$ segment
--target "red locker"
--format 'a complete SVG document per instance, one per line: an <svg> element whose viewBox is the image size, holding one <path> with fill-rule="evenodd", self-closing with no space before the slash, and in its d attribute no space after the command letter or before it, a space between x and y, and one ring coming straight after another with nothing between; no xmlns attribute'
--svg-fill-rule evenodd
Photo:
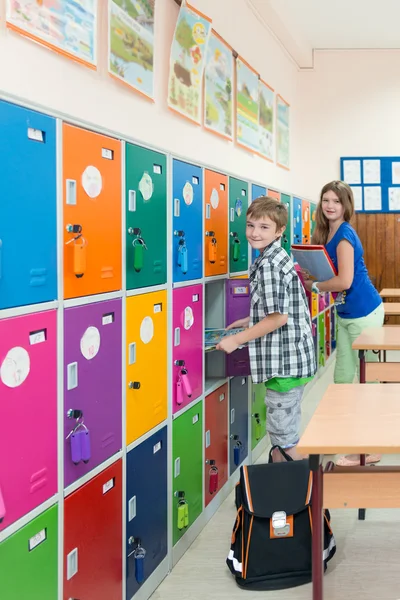
<svg viewBox="0 0 400 600"><path fill-rule="evenodd" d="M64 508L64 600L76 599L121 600L122 594L122 461L119 460L66 498Z"/></svg>
<svg viewBox="0 0 400 600"><path fill-rule="evenodd" d="M205 506L207 506L227 481L228 477L228 407L229 403L228 390L228 384L225 384L206 397L205 413Z"/></svg>
<svg viewBox="0 0 400 600"><path fill-rule="evenodd" d="M331 329L330 314L330 310L325 311L325 333L326 355L328 359L331 353Z"/></svg>

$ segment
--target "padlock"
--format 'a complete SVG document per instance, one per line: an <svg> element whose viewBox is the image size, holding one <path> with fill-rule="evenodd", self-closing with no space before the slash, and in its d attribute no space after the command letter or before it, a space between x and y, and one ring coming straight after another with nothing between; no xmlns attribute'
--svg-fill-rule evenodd
<svg viewBox="0 0 400 600"><path fill-rule="evenodd" d="M137 583L142 584L145 578L144 571L144 559L146 555L146 551L139 545L134 554L135 558L135 576Z"/></svg>
<svg viewBox="0 0 400 600"><path fill-rule="evenodd" d="M208 247L209 253L209 262L214 265L217 259L217 241L215 237L214 237L209 240L209 249Z"/></svg>
<svg viewBox="0 0 400 600"><path fill-rule="evenodd" d="M187 248L185 243L183 243L179 248L180 262L178 263L181 268L182 274L186 274L188 270L188 261Z"/></svg>
<svg viewBox="0 0 400 600"><path fill-rule="evenodd" d="M2 494L1 487L0 489L0 523L3 521L6 514L6 511L4 499Z"/></svg>
<svg viewBox="0 0 400 600"><path fill-rule="evenodd" d="M177 526L178 530L180 530L184 529L185 525L185 510L186 502L182 500L182 501L179 502L177 510Z"/></svg>
<svg viewBox="0 0 400 600"><path fill-rule="evenodd" d="M209 484L209 493L212 494L218 491L218 471L217 467L213 467L210 469Z"/></svg>
<svg viewBox="0 0 400 600"><path fill-rule="evenodd" d="M237 467L240 463L240 454L241 448L239 444L236 444L233 451L234 457L234 463Z"/></svg>
<svg viewBox="0 0 400 600"><path fill-rule="evenodd" d="M73 269L74 273L77 278L82 278L85 272L86 268L86 261L87 257L86 252L86 242L84 238L80 237L79 239L74 241L73 248ZM82 243L77 243L80 241Z"/></svg>
<svg viewBox="0 0 400 600"><path fill-rule="evenodd" d="M176 401L178 405L181 405L182 404L184 400L183 395L182 382L180 376L177 381L176 396Z"/></svg>
<svg viewBox="0 0 400 600"><path fill-rule="evenodd" d="M85 430L81 430L82 434L80 440L81 438L81 458L86 465L89 461L91 457L90 433L88 429L83 429Z"/></svg>
<svg viewBox="0 0 400 600"><path fill-rule="evenodd" d="M184 526L185 528L189 526L189 509L188 504L189 503L185 502L184 509Z"/></svg>
<svg viewBox="0 0 400 600"><path fill-rule="evenodd" d="M255 432L255 436L256 440L259 440L261 437L261 423L259 419L256 419Z"/></svg>
<svg viewBox="0 0 400 600"><path fill-rule="evenodd" d="M192 396L192 390L189 379L187 370L182 368L181 373L181 377L184 390L186 394L189 398Z"/></svg>
<svg viewBox="0 0 400 600"><path fill-rule="evenodd" d="M71 434L70 438L71 450L71 459L74 464L78 465L82 459L81 434L85 432L82 430L77 430Z"/></svg>
<svg viewBox="0 0 400 600"><path fill-rule="evenodd" d="M239 260L240 256L240 241L236 236L233 241L233 261L236 262Z"/></svg>
<svg viewBox="0 0 400 600"><path fill-rule="evenodd" d="M134 269L136 272L140 272L143 267L144 263L144 256L145 244L142 238L137 238L132 242L134 249Z"/></svg>

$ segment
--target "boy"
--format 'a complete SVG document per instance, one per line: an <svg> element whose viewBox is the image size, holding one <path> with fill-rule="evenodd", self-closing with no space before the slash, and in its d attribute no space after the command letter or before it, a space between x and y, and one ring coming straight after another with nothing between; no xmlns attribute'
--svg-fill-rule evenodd
<svg viewBox="0 0 400 600"><path fill-rule="evenodd" d="M306 296L291 259L278 241L287 227L288 215L286 206L271 197L260 197L251 204L247 212L246 236L251 247L261 252L250 269L251 308L249 317L232 323L228 328L245 327L245 331L224 338L216 348L229 354L245 343L249 345L252 378L254 383L266 382L267 429L272 445L278 445L296 461L302 458L296 451L301 426L301 403L306 383L311 380L316 371L315 351ZM284 459L276 448L273 452L274 463Z"/></svg>

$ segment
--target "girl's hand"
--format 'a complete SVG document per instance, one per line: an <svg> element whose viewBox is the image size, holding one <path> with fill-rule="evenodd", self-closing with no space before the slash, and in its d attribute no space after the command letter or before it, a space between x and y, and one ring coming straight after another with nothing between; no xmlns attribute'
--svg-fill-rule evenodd
<svg viewBox="0 0 400 600"><path fill-rule="evenodd" d="M216 346L216 350L219 350L224 352L228 354L230 354L236 350L239 346L238 342L236 340L237 336L235 335L230 335L232 336L228 336L221 340L221 342Z"/></svg>
<svg viewBox="0 0 400 600"><path fill-rule="evenodd" d="M309 272L306 270L302 269L301 271L304 281L306 281L310 280L311 276Z"/></svg>
<svg viewBox="0 0 400 600"><path fill-rule="evenodd" d="M304 281L304 286L307 291L312 292L312 289L313 281L309 279L308 279Z"/></svg>
<svg viewBox="0 0 400 600"><path fill-rule="evenodd" d="M226 326L226 330L229 330L237 328L248 328L250 320L250 316L242 319L240 319L231 324L227 327Z"/></svg>

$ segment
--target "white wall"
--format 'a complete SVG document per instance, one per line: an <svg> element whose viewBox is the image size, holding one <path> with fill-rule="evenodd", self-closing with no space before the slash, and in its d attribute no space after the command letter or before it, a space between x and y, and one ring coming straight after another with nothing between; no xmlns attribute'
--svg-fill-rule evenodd
<svg viewBox="0 0 400 600"><path fill-rule="evenodd" d="M167 109L166 103L170 48L179 8L173 0L158 0L156 24L156 103L152 104L111 79L107 73L107 35L106 0L99 0L101 46L99 50L99 71L95 72L72 62L6 29L4 19L0 24L0 90L117 132L123 133L139 141L174 152L190 160L205 162L217 168L230 171L241 177L251 179L295 193L296 167L289 173L187 122ZM299 121L302 117L298 109L297 87L298 71L280 47L250 12L245 0L192 0L192 5L213 19L213 26L261 75L277 91L292 105L292 163L296 165L296 150L293 146Z"/></svg>
<svg viewBox="0 0 400 600"><path fill-rule="evenodd" d="M296 143L298 162L296 166L296 190L308 197L317 199L320 189L326 182L340 178L340 156L400 156L400 80L398 76L400 69L400 51L326 51L315 53L315 71L300 73L297 101L300 121Z"/></svg>

